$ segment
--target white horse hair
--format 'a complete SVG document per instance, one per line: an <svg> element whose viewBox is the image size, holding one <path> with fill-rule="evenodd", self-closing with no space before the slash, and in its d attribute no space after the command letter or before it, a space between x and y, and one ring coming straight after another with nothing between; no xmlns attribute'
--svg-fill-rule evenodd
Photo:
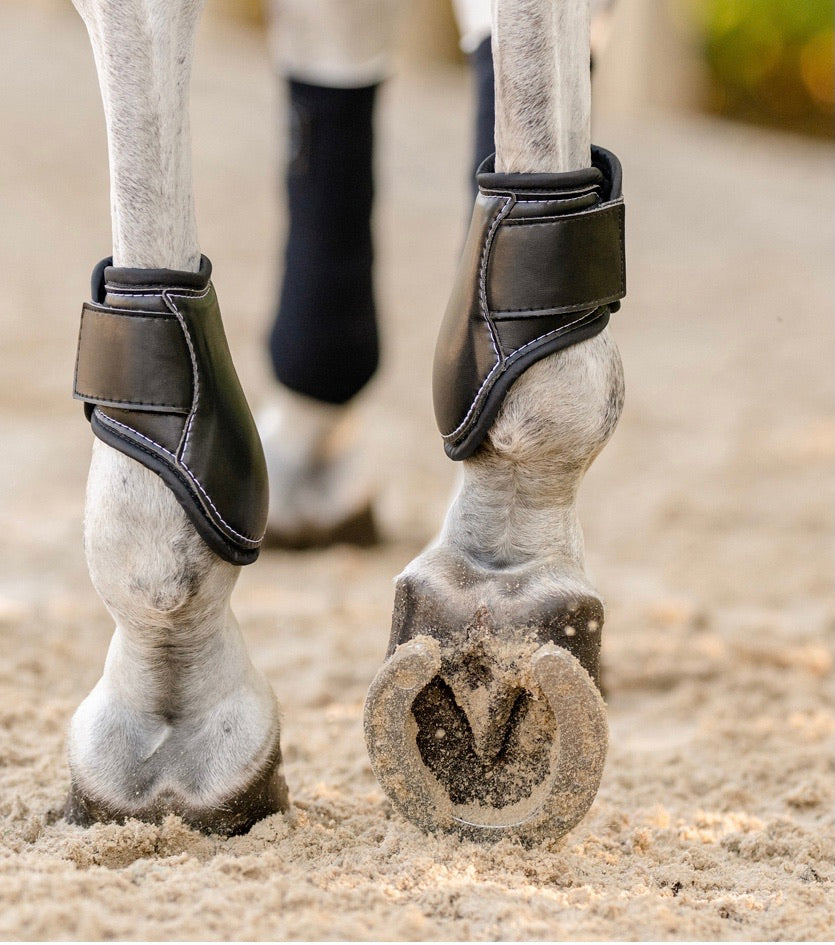
<svg viewBox="0 0 835 945"><path fill-rule="evenodd" d="M154 816L169 808L210 827L211 811L243 801L268 777L278 784L278 711L270 686L250 662L229 602L239 569L215 556L198 536L173 496L156 475L96 440L88 479L84 546L93 583L116 623L102 678L72 718L68 751L75 797L88 816ZM585 590L582 534L575 511L575 495L585 471L614 429L621 409L623 382L618 352L607 330L600 335L550 356L532 367L513 385L483 447L464 464L463 483L443 526L440 542L496 570L554 555L564 558L567 574ZM195 32L204 0L74 0L91 37L107 123L115 266L197 270L200 256L192 191L187 101ZM589 0L493 0L493 42L496 76L496 168L508 172L567 171L590 164ZM305 439L313 427L324 440L342 420L342 413L322 409L318 424L297 404L305 423L274 417L286 435L265 438L268 456L279 440L301 455L315 448ZM366 497L352 494L335 498L335 517ZM273 474L274 503L287 502L278 473ZM293 400L279 391L278 405Z"/></svg>

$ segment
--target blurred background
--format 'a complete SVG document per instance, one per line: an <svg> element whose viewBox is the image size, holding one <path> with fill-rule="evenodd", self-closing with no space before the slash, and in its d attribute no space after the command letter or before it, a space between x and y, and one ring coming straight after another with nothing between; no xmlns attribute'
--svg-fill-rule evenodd
<svg viewBox="0 0 835 945"><path fill-rule="evenodd" d="M835 96L833 76L833 6L830 0L616 0L614 13L607 28L611 42L596 79L596 98L617 108L630 110L654 106L711 113L734 119L822 137L832 137ZM450 0L411 0L400 35L401 53L406 61L463 63ZM237 21L256 30L266 30L268 0L207 0L206 17ZM67 9L70 0L2 0L7 4L16 2Z"/></svg>
<svg viewBox="0 0 835 945"><path fill-rule="evenodd" d="M823 0L690 0L694 33L700 40L706 77L704 105L711 110L729 117L775 125L815 134L832 136L833 74L832 4Z"/></svg>
<svg viewBox="0 0 835 945"><path fill-rule="evenodd" d="M617 0L610 28L611 48L602 62L596 90L598 97L619 108L634 108L646 105L705 111L734 119L820 136L833 136L833 8L830 0ZM416 0L409 4L408 27L401 32L404 55L416 59L454 62L463 58L457 48L457 31L449 0ZM209 0L208 10L264 27L266 0Z"/></svg>

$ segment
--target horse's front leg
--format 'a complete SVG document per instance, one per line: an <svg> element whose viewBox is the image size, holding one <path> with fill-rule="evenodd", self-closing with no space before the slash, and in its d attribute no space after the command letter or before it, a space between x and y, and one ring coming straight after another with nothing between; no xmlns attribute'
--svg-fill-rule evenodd
<svg viewBox="0 0 835 945"><path fill-rule="evenodd" d="M203 0L75 0L92 40L106 116L111 178L113 257L94 272L92 300L83 309L75 389L96 435L87 491L84 546L93 583L116 623L102 678L73 716L69 734L70 792L66 816L79 823L135 817L154 820L171 811L200 828L234 833L286 805L286 790L281 772L277 705L268 683L251 664L229 603L240 565L256 557L266 514L266 474L259 441L227 349L208 261L199 252L191 186L187 101L194 35Z"/></svg>
<svg viewBox="0 0 835 945"><path fill-rule="evenodd" d="M496 71L496 160L481 172L472 225L437 347L434 375L435 410L448 455L463 462L463 484L449 511L439 541L406 568L397 585L389 658L372 685L366 707L366 734L374 770L393 803L415 823L480 838L512 834L528 839L562 835L581 819L594 798L601 775L607 741L605 711L598 689L603 604L584 574L582 534L574 503L583 474L613 432L621 410L623 386L620 358L605 324L624 292L620 167L612 154L590 147L589 0L499 0L494 7L493 45Z"/></svg>

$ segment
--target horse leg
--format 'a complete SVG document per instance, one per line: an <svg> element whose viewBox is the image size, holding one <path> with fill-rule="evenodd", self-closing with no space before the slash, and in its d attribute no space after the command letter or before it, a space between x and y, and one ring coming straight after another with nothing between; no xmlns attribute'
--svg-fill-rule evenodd
<svg viewBox="0 0 835 945"><path fill-rule="evenodd" d="M374 116L378 87L391 70L391 44L401 0L275 0L271 6L272 46L276 75L286 91L290 122L285 172L288 218L283 280L270 340L270 354L277 382L258 417L270 478L269 541L288 548L321 545L341 540L364 545L377 540L371 504L376 487L360 447L357 398L375 372L378 362L378 337L373 272Z"/></svg>
<svg viewBox="0 0 835 945"><path fill-rule="evenodd" d="M199 254L191 182L187 103L194 36L203 0L75 0L91 37L107 123L111 182L113 261L94 276L94 300L84 308L76 387L96 433L85 510L85 549L92 582L116 624L101 679L75 713L69 729L70 792L66 817L81 824L132 817L155 820L172 811L201 829L235 833L288 804L281 766L277 704L267 681L251 664L229 602L241 563L257 555L258 538L242 533L235 502L258 497L260 447L228 354L209 278L210 266ZM218 469L199 452L207 426L219 432L212 454L224 461L222 440L228 415L235 420L235 447L249 466L221 495Z"/></svg>
<svg viewBox="0 0 835 945"><path fill-rule="evenodd" d="M284 547L303 547L341 541L367 545L377 538L371 506L376 489L359 448L358 396L377 366L378 348L373 280L372 209L373 201L374 113L378 87L391 71L392 39L403 0L275 0L271 3L274 66L280 82L286 85L290 116L286 180L289 221L282 288L269 344L277 383L258 416L270 477L269 541ZM470 54L477 88L475 166L493 151L493 77L489 38L490 0L478 0L458 9L463 48Z"/></svg>
<svg viewBox="0 0 835 945"><path fill-rule="evenodd" d="M448 455L463 460L463 481L436 543L405 568L397 583L389 657L370 688L365 715L366 738L374 771L395 806L423 828L452 830L476 838L516 835L526 839L562 835L584 816L599 786L607 741L605 711L597 686L603 607L584 572L582 534L574 501L584 473L613 432L622 408L623 380L619 355L605 325L624 292L619 164L608 152L590 150L589 0L498 0L494 7L493 46L496 80L496 162L482 173L470 232L436 351L434 387L436 412Z"/></svg>

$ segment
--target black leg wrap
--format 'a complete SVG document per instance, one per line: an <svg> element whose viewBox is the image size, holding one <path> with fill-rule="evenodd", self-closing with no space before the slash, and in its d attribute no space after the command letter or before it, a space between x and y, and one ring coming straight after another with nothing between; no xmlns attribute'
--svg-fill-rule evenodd
<svg viewBox="0 0 835 945"><path fill-rule="evenodd" d="M73 396L85 402L85 412L97 437L159 475L174 494L203 539L221 557L237 565L249 564L258 557L266 521L268 499L266 466L259 437L231 358L211 277L211 262L203 256L199 273L164 270L116 268L106 259L93 273L93 302L83 305Z"/></svg>
<svg viewBox="0 0 835 945"><path fill-rule="evenodd" d="M474 144L474 164L471 170L472 175L473 197L477 195L478 186L477 179L478 170L483 162L495 151L494 133L495 121L495 84L491 40L488 36L469 57L474 79L476 104L475 113Z"/></svg>
<svg viewBox="0 0 835 945"><path fill-rule="evenodd" d="M447 455L454 460L466 459L482 444L510 386L530 365L549 354L601 332L625 295L624 207L619 162L612 153L593 146L591 168L556 174L499 174L492 171L492 157L485 162L478 175L479 191L465 248L436 347L433 378L435 414Z"/></svg>
<svg viewBox="0 0 835 945"><path fill-rule="evenodd" d="M373 247L371 221L373 198L373 117L377 86L344 89L321 87L290 80L289 87L291 153L287 170L287 200L289 219L283 280L278 313L270 336L270 350L276 378L292 390L324 402L342 404L358 393L373 375L378 363L378 337L373 285Z"/></svg>

